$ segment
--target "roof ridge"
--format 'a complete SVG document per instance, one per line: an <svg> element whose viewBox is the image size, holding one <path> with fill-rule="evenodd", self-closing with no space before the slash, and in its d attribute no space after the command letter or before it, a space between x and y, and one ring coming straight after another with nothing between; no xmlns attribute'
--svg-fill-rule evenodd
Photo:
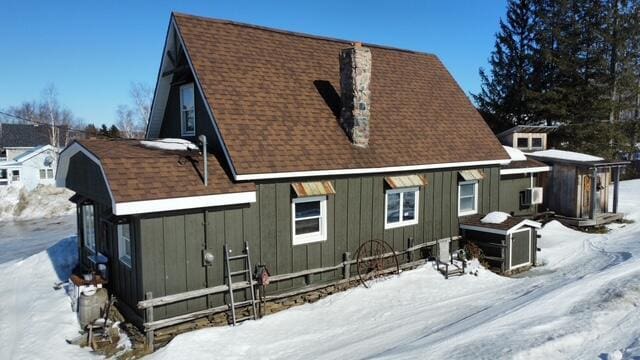
<svg viewBox="0 0 640 360"><path fill-rule="evenodd" d="M312 39L349 44L355 43L356 41L306 33L269 27L231 20L209 17L184 13L173 11L171 16L179 16L223 24L227 24L241 27L245 27L288 35ZM413 54L434 57L438 57L433 53L395 47L392 46L361 42L363 46L409 53Z"/></svg>

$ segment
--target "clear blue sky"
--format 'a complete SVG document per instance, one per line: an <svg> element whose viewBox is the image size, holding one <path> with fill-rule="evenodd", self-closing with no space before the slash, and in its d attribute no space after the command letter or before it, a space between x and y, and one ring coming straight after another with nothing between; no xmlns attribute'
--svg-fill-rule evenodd
<svg viewBox="0 0 640 360"><path fill-rule="evenodd" d="M496 0L478 1L469 0L451 1L376 1L372 0L352 1L342 0L298 1L183 1L174 3L166 1L57 1L3 0L0 12L0 33L3 41L0 47L0 108L40 97L42 89L50 82L56 84L61 102L87 122L112 123L117 105L129 103L130 82L145 82L154 87L171 10L249 23L307 33L392 46L437 54L466 92L477 92L479 88L478 68L487 66L487 59L492 49L499 18L505 14L505 2Z"/></svg>

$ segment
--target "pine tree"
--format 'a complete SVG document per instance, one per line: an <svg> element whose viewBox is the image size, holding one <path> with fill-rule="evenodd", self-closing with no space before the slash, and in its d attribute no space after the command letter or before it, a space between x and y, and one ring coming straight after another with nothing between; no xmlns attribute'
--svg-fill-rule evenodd
<svg viewBox="0 0 640 360"><path fill-rule="evenodd" d="M495 47L489 60L491 67L489 76L484 69L480 69L480 74L482 85L480 93L473 96L479 108L493 129L497 131L518 124L534 123L538 121L535 117L529 105L529 95L531 88L533 74L533 54L535 50L535 11L532 0L509 0L507 8L506 21L500 20L500 30L496 36Z"/></svg>
<svg viewBox="0 0 640 360"><path fill-rule="evenodd" d="M112 125L109 130L109 134L111 138L120 138L120 131L116 125Z"/></svg>

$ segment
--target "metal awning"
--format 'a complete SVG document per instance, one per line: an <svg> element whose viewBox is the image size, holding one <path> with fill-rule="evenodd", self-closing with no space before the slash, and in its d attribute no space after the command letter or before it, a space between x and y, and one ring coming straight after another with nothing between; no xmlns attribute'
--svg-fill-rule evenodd
<svg viewBox="0 0 640 360"><path fill-rule="evenodd" d="M459 171L460 176L466 181L478 180L482 180L484 177L483 173L479 170L474 169L472 170L467 170Z"/></svg>
<svg viewBox="0 0 640 360"><path fill-rule="evenodd" d="M308 182L292 183L292 187L298 197L320 196L323 195L331 195L336 193L335 189L330 181L319 181L317 182Z"/></svg>
<svg viewBox="0 0 640 360"><path fill-rule="evenodd" d="M427 185L427 181L425 177L421 175L407 175L405 176L397 176L385 177L385 180L390 187L393 188L418 187Z"/></svg>

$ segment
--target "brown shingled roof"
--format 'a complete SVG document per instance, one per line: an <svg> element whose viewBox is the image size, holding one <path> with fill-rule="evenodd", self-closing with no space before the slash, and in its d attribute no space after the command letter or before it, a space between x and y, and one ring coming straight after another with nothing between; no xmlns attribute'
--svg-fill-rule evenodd
<svg viewBox="0 0 640 360"><path fill-rule="evenodd" d="M137 140L99 140L93 139L76 141L99 158L116 202L126 202L220 194L251 191L255 191L255 185L251 183L232 183L218 160L213 156L208 156L208 187L204 186L200 172L203 168L202 162L203 158L197 151L190 152L157 150L144 147Z"/></svg>
<svg viewBox="0 0 640 360"><path fill-rule="evenodd" d="M521 223L527 219L520 217L510 216L503 222L498 224L492 223L484 223L480 220L487 215L481 214L476 214L474 215L465 216L459 218L459 225L463 226L463 225L479 227L507 231L513 228Z"/></svg>
<svg viewBox="0 0 640 360"><path fill-rule="evenodd" d="M349 42L298 34L223 21L178 14L174 14L176 23L206 98L213 112L237 174L251 174L402 166L509 159L507 154L467 97L437 57L433 55L363 44L371 48L372 58L370 141L367 149L354 148L335 118L340 111L339 51L349 46Z"/></svg>

